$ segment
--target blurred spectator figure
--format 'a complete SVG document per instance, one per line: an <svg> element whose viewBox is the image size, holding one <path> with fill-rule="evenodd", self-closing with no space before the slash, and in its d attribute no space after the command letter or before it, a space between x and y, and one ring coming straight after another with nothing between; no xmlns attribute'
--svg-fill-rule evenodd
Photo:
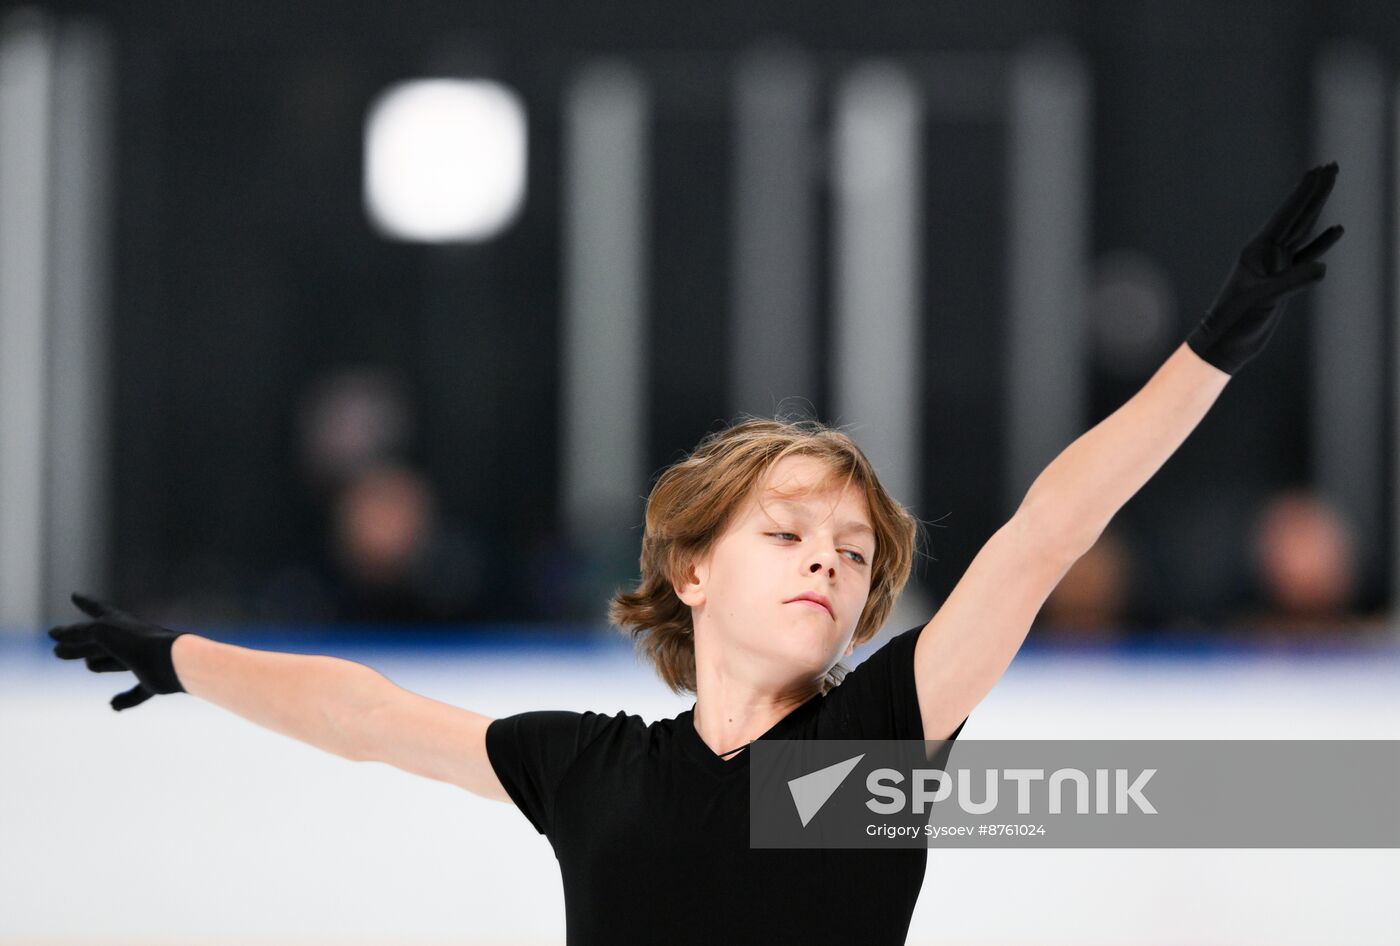
<svg viewBox="0 0 1400 946"><path fill-rule="evenodd" d="M400 462L384 461L352 473L330 505L320 559L310 566L296 565L282 569L264 589L260 605L264 616L280 620L377 624L432 624L469 622L483 618L489 609L487 563L482 545L471 533L449 527L440 517L437 498L428 480L418 471Z"/></svg>
<svg viewBox="0 0 1400 946"><path fill-rule="evenodd" d="M1375 626L1377 620L1354 613L1359 582L1354 535L1338 511L1320 497L1303 490L1287 490L1275 494L1265 504L1251 533L1251 561L1263 604L1259 609L1246 611L1236 616L1235 628L1260 638L1285 640L1330 635L1338 631L1354 631Z"/></svg>
<svg viewBox="0 0 1400 946"><path fill-rule="evenodd" d="M335 505L335 549L346 574L365 587L387 587L403 581L423 554L433 514L433 498L425 481L418 474L403 467L383 466L366 470L346 484Z"/></svg>
<svg viewBox="0 0 1400 946"><path fill-rule="evenodd" d="M1076 561L1047 599L1036 619L1034 632L1035 640L1060 643L1101 643L1117 641L1126 634L1132 587L1132 559L1129 546L1119 530L1110 525L1087 552Z"/></svg>
<svg viewBox="0 0 1400 946"><path fill-rule="evenodd" d="M475 600L481 592L481 560L465 538L444 528L438 517L436 496L424 475L400 463L381 463L354 473L334 501L331 532L330 585L335 620L356 623L431 623L465 621L476 617Z"/></svg>
<svg viewBox="0 0 1400 946"><path fill-rule="evenodd" d="M294 420L304 501L297 508L302 545L286 549L287 558L268 579L235 573L231 566L209 552L180 564L171 582L176 591L168 598L148 604L142 613L174 624L212 621L434 620L427 615L441 612L437 620L457 620L462 609L447 605L435 611L404 588L412 567L406 563L430 555L418 546L438 542L463 556L454 536L436 537L430 488L408 471L390 488L387 480L373 480L363 487L379 498L369 499L364 492L351 499L352 510L341 509L347 487L375 467L402 455L413 431L413 416L406 390L392 370L372 366L340 366L314 379L302 394ZM329 552L333 561L310 565L309 560L328 557L324 535L328 517L345 533Z"/></svg>
<svg viewBox="0 0 1400 946"><path fill-rule="evenodd" d="M262 588L254 608L261 620L321 623L426 624L474 621L487 617L495 602L486 600L493 585L481 541L469 530L455 528L443 519L435 491L425 475L401 459L414 429L413 412L402 382L391 370L372 367L342 367L320 377L303 393L296 419L301 470L306 490L304 534L311 538L310 544L289 552L289 558Z"/></svg>
<svg viewBox="0 0 1400 946"><path fill-rule="evenodd" d="M328 499L357 472L370 464L401 455L412 432L412 417L407 398L397 378L388 370L366 367L348 367L326 374L313 383L302 398L299 413L299 439L304 477L319 499Z"/></svg>

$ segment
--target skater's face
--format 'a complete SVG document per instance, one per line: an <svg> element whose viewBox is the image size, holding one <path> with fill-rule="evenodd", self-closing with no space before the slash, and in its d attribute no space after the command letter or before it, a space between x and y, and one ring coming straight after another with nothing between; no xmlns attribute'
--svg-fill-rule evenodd
<svg viewBox="0 0 1400 946"><path fill-rule="evenodd" d="M714 648L744 661L770 679L819 678L843 655L852 653L851 639L869 595L876 543L863 490L853 481L841 493L842 477L818 490L829 476L827 466L811 457L784 457L736 515L707 557L695 564L694 580L684 587L681 599L691 606L698 648ZM826 597L830 608L794 600L807 591Z"/></svg>

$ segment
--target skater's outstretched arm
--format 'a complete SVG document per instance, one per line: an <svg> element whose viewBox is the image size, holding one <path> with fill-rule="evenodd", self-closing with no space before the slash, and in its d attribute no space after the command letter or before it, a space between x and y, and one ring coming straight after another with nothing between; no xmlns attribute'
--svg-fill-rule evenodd
<svg viewBox="0 0 1400 946"><path fill-rule="evenodd" d="M350 726L383 676L365 665L334 657L302 655L251 649L157 626L102 601L75 592L71 599L91 620L51 629L48 635L58 642L52 652L61 659L83 659L93 672L133 671L139 683L111 699L113 710L122 711L138 705L156 695L186 692L222 707L254 723L347 759L357 757L356 735Z"/></svg>
<svg viewBox="0 0 1400 946"><path fill-rule="evenodd" d="M365 695L366 699L354 723L357 759L385 763L410 773L455 785L483 797L504 802L512 802L488 758L485 733L493 718L417 694L397 686L379 674Z"/></svg>
<svg viewBox="0 0 1400 946"><path fill-rule="evenodd" d="M184 633L173 642L173 664L186 692L223 708L254 723L349 760L359 760L360 733L356 727L368 695L375 690L382 675L363 664L331 656L304 655L248 648Z"/></svg>
<svg viewBox="0 0 1400 946"><path fill-rule="evenodd" d="M76 593L72 599L92 620L50 629L56 657L83 660L93 672L132 671L139 685L115 696L110 703L118 711L135 706L155 695L185 692L220 706L256 724L352 761L382 761L421 775L453 783L490 798L509 801L486 756L484 733L490 718L410 693L366 665L335 657L294 654L246 648L154 625L101 601Z"/></svg>
<svg viewBox="0 0 1400 946"><path fill-rule="evenodd" d="M916 678L926 739L944 739L964 719L1003 674L1024 641L1036 613L1075 560L1091 548L1118 510L1148 481L1194 430L1234 374L1261 351L1276 328L1289 297L1323 279L1327 267L1317 259L1343 235L1342 226L1331 227L1307 241L1336 180L1336 163L1312 168L1241 252L1212 306L1186 339L1137 394L1062 451L1031 486L1017 513L980 551L946 601L921 633L915 652Z"/></svg>

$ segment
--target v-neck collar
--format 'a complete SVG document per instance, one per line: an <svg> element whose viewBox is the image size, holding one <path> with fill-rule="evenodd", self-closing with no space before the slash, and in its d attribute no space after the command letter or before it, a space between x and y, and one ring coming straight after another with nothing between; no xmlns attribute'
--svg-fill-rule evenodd
<svg viewBox="0 0 1400 946"><path fill-rule="evenodd" d="M727 759L714 752L699 735L694 724L694 712L697 704L693 702L691 708L676 717L676 736L691 756L708 771L721 776L726 776L748 771L750 753L747 745ZM796 707L755 740L780 738L798 722L799 718L813 709L822 697L817 693L804 703Z"/></svg>

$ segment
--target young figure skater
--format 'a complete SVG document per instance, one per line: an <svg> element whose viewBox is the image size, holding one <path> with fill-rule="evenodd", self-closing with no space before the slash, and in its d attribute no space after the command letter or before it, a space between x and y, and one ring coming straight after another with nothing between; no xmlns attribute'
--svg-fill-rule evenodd
<svg viewBox="0 0 1400 946"><path fill-rule="evenodd" d="M929 624L900 632L847 674L837 661L878 632L910 575L918 522L884 491L862 452L843 434L817 423L750 420L706 438L689 457L666 470L648 497L639 588L613 598L609 617L631 633L668 687L696 695L691 710L648 725L637 715L535 710L495 720L406 691L366 666L336 658L257 651L155 626L80 594L72 599L92 620L51 630L58 658L84 659L93 672L132 670L140 684L111 700L119 711L159 694L189 692L269 728L349 759L385 763L515 805L553 846L562 872L568 944L903 943L925 873L927 850L778 850L749 848L748 744L757 739L951 739L1009 665L1048 594L1116 514L1194 429L1234 373L1264 347L1290 296L1324 277L1320 257L1344 232L1336 225L1305 244L1338 174L1336 163L1313 168L1242 252L1213 305L1185 341L1135 396L1064 450L1036 479L1015 515L990 538Z"/></svg>

